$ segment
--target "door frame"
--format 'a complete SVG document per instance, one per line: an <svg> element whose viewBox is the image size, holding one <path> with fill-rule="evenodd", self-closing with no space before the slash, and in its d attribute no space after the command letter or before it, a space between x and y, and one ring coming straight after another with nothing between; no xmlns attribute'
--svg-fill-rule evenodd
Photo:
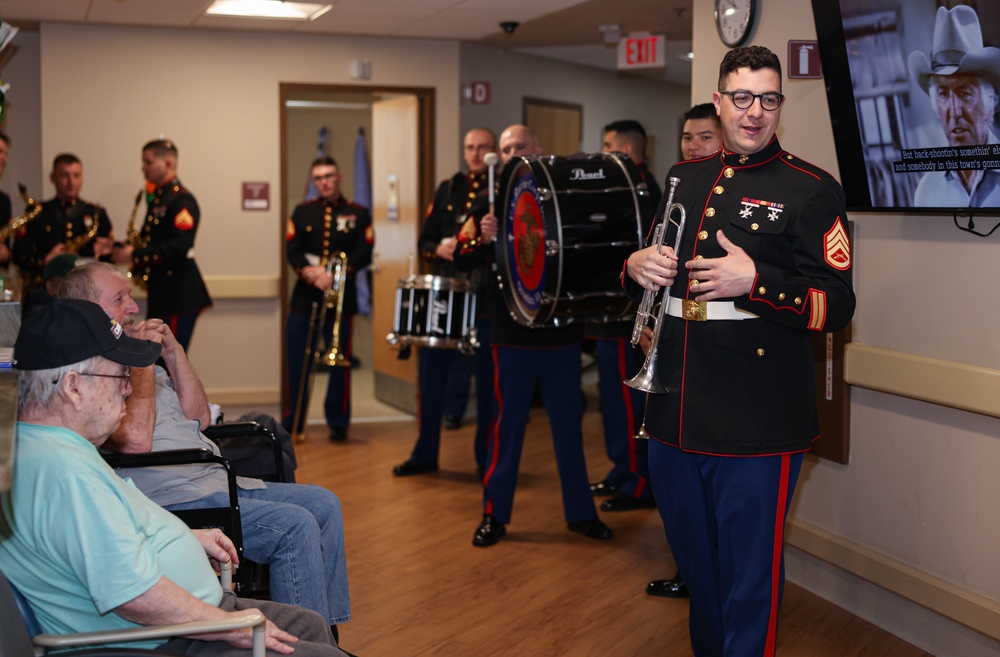
<svg viewBox="0 0 1000 657"><path fill-rule="evenodd" d="M346 93L372 96L402 94L415 96L418 103L418 173L419 207L426 207L433 197L435 182L435 149L436 137L434 129L436 88L381 85L359 85L279 82L279 152L280 174L280 213L277 227L278 235L280 269L281 363L280 406L283 415L288 412L287 375L286 331L289 300L289 278L290 274L285 255L285 240L288 218L286 214L289 196L289 182L287 178L288 163L286 155L287 147L288 113L286 103L292 95L306 93Z"/></svg>

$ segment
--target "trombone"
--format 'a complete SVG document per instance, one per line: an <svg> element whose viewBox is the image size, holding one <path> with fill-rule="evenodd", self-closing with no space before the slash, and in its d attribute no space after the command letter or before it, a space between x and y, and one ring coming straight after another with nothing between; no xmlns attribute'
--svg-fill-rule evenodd
<svg viewBox="0 0 1000 657"><path fill-rule="evenodd" d="M306 342L306 346L292 426L295 438L299 443L305 440L304 422L318 366L321 360L327 367L350 367L350 362L341 347L340 327L342 318L348 268L348 261L346 252L338 252L332 255L326 266L327 275L332 276L333 280L330 288L324 292L321 310L319 302L313 302ZM325 324L327 314L331 309L335 313L331 338L323 354L314 345Z"/></svg>
<svg viewBox="0 0 1000 657"><path fill-rule="evenodd" d="M672 285L667 286L661 299L660 309L655 322L654 334L644 363L639 373L631 379L625 380L624 384L632 388L649 393L660 394L667 393L671 390L661 384L656 369L660 336L666 314ZM662 221L657 225L654 237L658 253L662 247L667 231L667 223L674 223L670 217L676 208L680 214L676 236L673 248L675 255L679 250L686 221L686 210L680 203L673 203L675 191L681 179L672 176L669 180L669 192ZM645 291L636 314L631 341L633 345L637 345L643 329L651 318L658 289Z"/></svg>

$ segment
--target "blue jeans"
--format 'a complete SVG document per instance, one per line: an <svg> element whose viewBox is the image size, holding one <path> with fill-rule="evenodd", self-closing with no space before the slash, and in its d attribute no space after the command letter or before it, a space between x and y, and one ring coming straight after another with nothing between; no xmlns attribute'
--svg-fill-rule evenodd
<svg viewBox="0 0 1000 657"><path fill-rule="evenodd" d="M301 606L318 612L332 625L351 620L341 504L336 495L324 488L314 485L269 483L264 489L246 490L241 488L238 493L244 541L244 555L251 560L270 565L270 591L272 601ZM195 501L166 506L169 511L229 505L227 493L216 493Z"/></svg>

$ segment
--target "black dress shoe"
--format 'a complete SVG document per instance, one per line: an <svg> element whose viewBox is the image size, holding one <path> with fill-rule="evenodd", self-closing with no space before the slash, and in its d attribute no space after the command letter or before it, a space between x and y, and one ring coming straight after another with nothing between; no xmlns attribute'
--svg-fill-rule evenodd
<svg viewBox="0 0 1000 657"><path fill-rule="evenodd" d="M330 429L330 442L345 442L348 438L347 433L347 429L343 427L338 427Z"/></svg>
<svg viewBox="0 0 1000 657"><path fill-rule="evenodd" d="M459 429L462 425L463 420L462 417L450 415L445 415L444 417L443 424L444 428L450 430L454 430Z"/></svg>
<svg viewBox="0 0 1000 657"><path fill-rule="evenodd" d="M600 505L600 510L612 512L654 508L657 506L652 498L646 499L632 497L621 493L616 493L614 496L603 501Z"/></svg>
<svg viewBox="0 0 1000 657"><path fill-rule="evenodd" d="M581 533L590 538L605 540L613 538L613 530L597 518L592 520L568 522L567 526L570 531Z"/></svg>
<svg viewBox="0 0 1000 657"><path fill-rule="evenodd" d="M590 489L594 496L609 496L615 494L618 490L617 485L609 483L606 481L602 481L602 482L591 484Z"/></svg>
<svg viewBox="0 0 1000 657"><path fill-rule="evenodd" d="M494 545L507 533L504 524L498 522L494 516L484 514L480 525L475 532L472 544L478 547L486 547Z"/></svg>
<svg viewBox="0 0 1000 657"><path fill-rule="evenodd" d="M646 593L654 596L674 598L682 598L689 597L689 592L687 586L682 577L678 573L672 579L656 580L649 583L646 588Z"/></svg>
<svg viewBox="0 0 1000 657"><path fill-rule="evenodd" d="M393 475L398 477L414 475L435 472L439 469L438 463L434 462L430 463L418 463L408 460L403 463L393 468Z"/></svg>

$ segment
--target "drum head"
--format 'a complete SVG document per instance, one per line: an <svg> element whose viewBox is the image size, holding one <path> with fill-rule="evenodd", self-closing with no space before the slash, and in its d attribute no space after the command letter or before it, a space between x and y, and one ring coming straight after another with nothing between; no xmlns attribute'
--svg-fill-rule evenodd
<svg viewBox="0 0 1000 657"><path fill-rule="evenodd" d="M614 321L631 316L631 305L620 283L622 261L641 246L643 234L641 216L649 212L648 201L637 193L638 172L629 159L611 154L581 154L570 157L548 156L519 156L511 159L501 173L497 212L500 225L496 248L497 274L505 304L515 322L527 327L556 326L589 321Z"/></svg>
<svg viewBox="0 0 1000 657"><path fill-rule="evenodd" d="M536 326L548 321L552 309L547 307L547 301L552 295L546 293L547 287L558 286L558 271L549 271L546 260L546 235L556 232L545 224L541 195L549 189L544 170L534 159L521 156L510 160L503 170L501 188L504 192L501 205L501 225L503 229L498 237L500 276L505 303L516 321L524 326ZM536 173L542 174L540 182Z"/></svg>

